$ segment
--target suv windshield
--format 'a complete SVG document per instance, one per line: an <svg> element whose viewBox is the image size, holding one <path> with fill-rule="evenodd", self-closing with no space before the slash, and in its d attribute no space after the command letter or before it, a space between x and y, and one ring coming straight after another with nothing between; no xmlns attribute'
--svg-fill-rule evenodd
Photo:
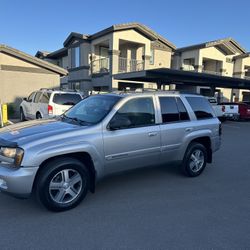
<svg viewBox="0 0 250 250"><path fill-rule="evenodd" d="M61 105L74 105L81 101L82 99L80 95L78 94L71 94L67 93L61 94L63 93L56 93L58 94L54 94L53 101L55 103Z"/></svg>
<svg viewBox="0 0 250 250"><path fill-rule="evenodd" d="M64 114L64 117L75 120L83 122L95 124L99 122L110 112L112 108L122 97L120 96L97 95L95 96L90 96L86 98L72 108Z"/></svg>

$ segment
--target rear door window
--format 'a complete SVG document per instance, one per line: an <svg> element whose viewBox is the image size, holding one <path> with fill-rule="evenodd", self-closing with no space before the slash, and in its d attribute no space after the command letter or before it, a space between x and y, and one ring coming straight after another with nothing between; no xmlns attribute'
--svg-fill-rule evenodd
<svg viewBox="0 0 250 250"><path fill-rule="evenodd" d="M159 97L160 103L161 108L162 120L163 123L174 122L185 121L189 120L189 116L186 109L184 105L179 97Z"/></svg>
<svg viewBox="0 0 250 250"><path fill-rule="evenodd" d="M198 120L205 119L213 118L214 116L214 112L211 106L211 105L208 100L202 97L186 97L186 98L194 112Z"/></svg>
<svg viewBox="0 0 250 250"><path fill-rule="evenodd" d="M36 97L35 95L34 103L38 103L42 93L41 92L37 92Z"/></svg>
<svg viewBox="0 0 250 250"><path fill-rule="evenodd" d="M64 94L56 93L55 95L54 93L53 101L55 104L62 105L74 105L81 101L82 99L80 95L78 94Z"/></svg>
<svg viewBox="0 0 250 250"><path fill-rule="evenodd" d="M162 118L162 122L165 123L170 122L174 122L179 121L179 112L177 106L175 97L161 97L159 98L160 102Z"/></svg>

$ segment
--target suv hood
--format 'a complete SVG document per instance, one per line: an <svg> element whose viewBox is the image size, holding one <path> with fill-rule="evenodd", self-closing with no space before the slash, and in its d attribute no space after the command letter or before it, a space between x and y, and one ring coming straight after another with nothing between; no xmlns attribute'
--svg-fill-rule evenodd
<svg viewBox="0 0 250 250"><path fill-rule="evenodd" d="M24 144L32 141L50 137L50 136L54 136L59 134L63 134L70 131L82 129L84 127L75 124L63 122L59 120L55 119L50 119L46 120L37 120L19 123L14 125L8 126L4 128L0 129L0 141L8 143L9 142L14 142L18 145Z"/></svg>

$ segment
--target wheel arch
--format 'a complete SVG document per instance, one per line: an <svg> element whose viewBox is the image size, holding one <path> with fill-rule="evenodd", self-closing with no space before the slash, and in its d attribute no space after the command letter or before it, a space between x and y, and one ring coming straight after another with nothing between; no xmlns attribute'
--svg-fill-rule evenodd
<svg viewBox="0 0 250 250"><path fill-rule="evenodd" d="M77 152L75 153L64 154L60 155L51 157L45 160L41 163L37 172L35 178L33 185L33 189L31 190L34 190L35 186L36 183L40 173L43 168L46 167L46 164L51 161L57 159L68 157L68 158L72 158L76 159L80 161L85 165L89 172L90 176L90 190L93 194L95 191L96 173L93 161L89 153L85 152Z"/></svg>
<svg viewBox="0 0 250 250"><path fill-rule="evenodd" d="M212 153L211 144L211 140L209 136L201 136L203 137L199 137L192 140L189 144L190 145L192 143L196 142L202 144L207 150L207 161L208 163L212 163Z"/></svg>

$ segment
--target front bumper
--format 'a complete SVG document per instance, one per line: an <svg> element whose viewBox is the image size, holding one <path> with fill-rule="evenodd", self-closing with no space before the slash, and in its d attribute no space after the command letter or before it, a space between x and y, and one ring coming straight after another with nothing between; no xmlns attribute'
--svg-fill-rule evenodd
<svg viewBox="0 0 250 250"><path fill-rule="evenodd" d="M22 167L18 169L13 169L9 167L2 163L0 163L0 191L10 194L14 196L22 198L26 198L29 197L32 192L33 183L37 172L38 171L38 167Z"/></svg>

